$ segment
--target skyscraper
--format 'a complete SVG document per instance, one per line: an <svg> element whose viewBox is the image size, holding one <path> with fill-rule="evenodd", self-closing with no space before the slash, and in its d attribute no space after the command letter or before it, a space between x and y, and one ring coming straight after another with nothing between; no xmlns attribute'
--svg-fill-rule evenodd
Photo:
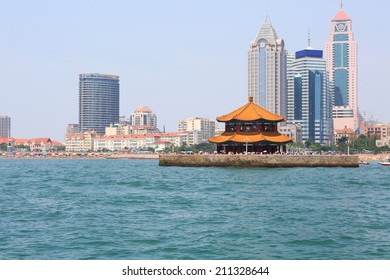
<svg viewBox="0 0 390 280"><path fill-rule="evenodd" d="M79 74L79 123L80 133L89 130L93 130L100 134L105 134L105 127L109 126L110 124L119 122L119 76L108 75L93 73L88 74Z"/></svg>
<svg viewBox="0 0 390 280"><path fill-rule="evenodd" d="M359 125L358 109L357 68L357 43L354 39L352 29L352 22L343 9L341 4L340 10L331 22L331 29L329 41L326 42L325 53L327 64L327 69L330 74L330 79L334 84L334 97L333 116L335 129L342 129L346 126L355 131Z"/></svg>
<svg viewBox="0 0 390 280"><path fill-rule="evenodd" d="M306 49L296 52L295 57L289 57L287 74L288 78L288 111L287 124L299 124L302 129L302 141L309 140L322 144L331 144L333 140L332 101L332 88L326 68L326 63L324 59L322 50L315 50L308 46Z"/></svg>
<svg viewBox="0 0 390 280"><path fill-rule="evenodd" d="M251 44L248 53L248 95L253 97L254 102L271 112L284 117L287 117L287 94L286 71L286 52L283 39L279 39L272 25L268 16L258 33L256 38Z"/></svg>
<svg viewBox="0 0 390 280"><path fill-rule="evenodd" d="M0 116L0 138L7 138L11 137L11 118L7 116Z"/></svg>

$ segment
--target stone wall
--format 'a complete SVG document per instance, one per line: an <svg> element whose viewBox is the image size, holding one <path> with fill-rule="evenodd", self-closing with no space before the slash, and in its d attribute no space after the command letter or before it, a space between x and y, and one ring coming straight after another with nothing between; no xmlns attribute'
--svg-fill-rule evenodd
<svg viewBox="0 0 390 280"><path fill-rule="evenodd" d="M225 167L229 166L242 167L339 167L358 167L359 157L354 155L195 155L189 155L173 154L169 155L159 155L159 166L182 166L205 167Z"/></svg>

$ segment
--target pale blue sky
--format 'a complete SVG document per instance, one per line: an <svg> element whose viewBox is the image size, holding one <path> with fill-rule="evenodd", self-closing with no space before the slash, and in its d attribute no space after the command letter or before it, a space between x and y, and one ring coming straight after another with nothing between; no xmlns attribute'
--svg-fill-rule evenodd
<svg viewBox="0 0 390 280"><path fill-rule="evenodd" d="M0 0L0 114L12 117L12 137L49 137L63 142L67 123L78 123L78 74L91 72L120 75L120 114L129 116L138 105L150 106L157 115L160 130L165 125L167 131L177 131L177 120L192 117L207 117L214 120L218 116L229 112L247 101L247 53L250 41L253 40L268 14L279 37L284 39L287 51L293 53L306 47L308 27L311 31L311 46L317 49L324 49L324 45L329 36L331 20L340 9L340 0L315 1L311 0L281 1L265 0L209 0L185 1L181 0L151 1L112 0L108 1L92 0L44 1ZM390 58L389 54L390 38L387 31L390 27L390 0L356 1L344 0L344 10L352 19L355 38L358 42L359 87L359 107L362 112L384 122L390 122L390 100L388 87Z"/></svg>

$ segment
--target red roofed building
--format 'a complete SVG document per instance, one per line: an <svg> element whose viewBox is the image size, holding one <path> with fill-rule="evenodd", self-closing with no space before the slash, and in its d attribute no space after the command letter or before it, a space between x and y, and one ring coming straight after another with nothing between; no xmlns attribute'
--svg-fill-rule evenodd
<svg viewBox="0 0 390 280"><path fill-rule="evenodd" d="M57 141L53 141L49 138L33 138L29 139L17 138L0 138L0 144L2 143L6 143L9 149L9 150L13 150L19 146L24 146L29 148L29 151L34 152L44 152L42 153L55 151L60 147L65 146L61 143Z"/></svg>
<svg viewBox="0 0 390 280"><path fill-rule="evenodd" d="M335 139L336 141L344 137L348 139L353 139L351 138L355 135L355 131L351 128L348 128L346 125L343 129L335 129Z"/></svg>

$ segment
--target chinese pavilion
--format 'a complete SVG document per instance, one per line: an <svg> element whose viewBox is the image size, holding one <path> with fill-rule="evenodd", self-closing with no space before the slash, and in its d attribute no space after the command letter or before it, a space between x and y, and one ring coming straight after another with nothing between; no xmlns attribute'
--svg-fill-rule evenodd
<svg viewBox="0 0 390 280"><path fill-rule="evenodd" d="M277 129L277 123L285 120L283 117L276 115L253 103L253 98L251 95L247 104L226 115L217 118L217 122L225 122L225 131L220 135L208 139L209 142L217 144L217 151L225 153L242 153L246 152L263 153L271 154L277 152L286 152L286 144L292 142L292 138L280 134Z"/></svg>

